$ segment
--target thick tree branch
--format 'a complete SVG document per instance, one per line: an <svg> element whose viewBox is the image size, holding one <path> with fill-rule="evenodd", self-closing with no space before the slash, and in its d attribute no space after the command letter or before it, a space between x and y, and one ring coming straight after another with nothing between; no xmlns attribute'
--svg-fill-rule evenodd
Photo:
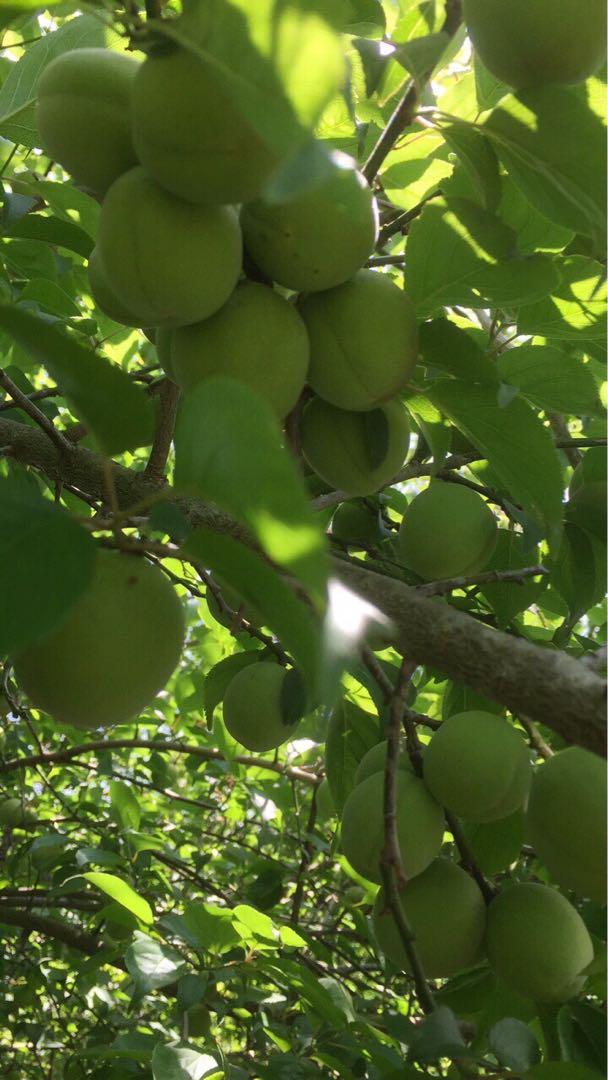
<svg viewBox="0 0 608 1080"><path fill-rule="evenodd" d="M0 924L4 924L19 927L29 932L39 933L45 937L52 938L62 942L70 947L88 955L92 956L100 950L102 944L98 938L93 935L75 929L64 922L43 916L34 915L29 912L10 908L3 905L0 911Z"/></svg>
<svg viewBox="0 0 608 1080"><path fill-rule="evenodd" d="M425 597L395 579L385 577L336 557L333 561L334 574L393 620L398 629L397 641L402 653L418 663L432 664L448 676L462 682L559 733L567 742L578 744L598 753L605 752L604 714L607 683L585 665L562 652L533 644L498 631L491 631L469 616L457 611L441 600ZM0 446L9 447L12 459L39 468L54 481L63 480L89 496L101 499L105 493L103 459L80 446L64 456L42 431L0 417ZM177 496L168 488L167 495L195 527L203 526L251 544L247 531L223 512L196 499ZM159 490L157 485L138 473L113 464L112 471L118 504L126 509ZM568 440L573 445L603 445L603 440ZM472 456L447 459L453 467L462 467ZM428 466L415 466L428 472Z"/></svg>
<svg viewBox="0 0 608 1080"><path fill-rule="evenodd" d="M605 753L606 737L605 726L606 682L579 662L561 651L541 647L498 631L491 630L442 601L420 596L415 590L394 579L385 577L342 560L334 560L334 571L342 581L365 599L377 606L397 626L397 643L401 652L419 663L431 664L453 679L463 682L489 697L552 728L569 743L575 743L599 754Z"/></svg>

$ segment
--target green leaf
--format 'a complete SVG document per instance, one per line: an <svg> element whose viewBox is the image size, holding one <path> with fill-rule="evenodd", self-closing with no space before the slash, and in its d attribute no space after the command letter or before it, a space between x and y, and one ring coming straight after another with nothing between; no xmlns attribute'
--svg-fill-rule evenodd
<svg viewBox="0 0 608 1080"><path fill-rule="evenodd" d="M30 149L40 145L40 138L37 130L35 108L38 81L44 69L52 59L64 52L83 47L123 47L119 36L108 28L99 17L92 15L81 15L65 23L54 32L45 34L41 39L28 47L18 62L12 65L8 76L0 88L0 135ZM53 6L53 1L47 5L23 0L21 4L7 2L0 9L0 25L6 25L15 15L24 11Z"/></svg>
<svg viewBox="0 0 608 1080"><path fill-rule="evenodd" d="M79 344L55 326L17 307L0 304L0 325L34 360L43 365L57 381L75 413L83 422L106 454L111 455L151 443L154 429L154 408L150 397L120 369L91 350Z"/></svg>
<svg viewBox="0 0 608 1080"><path fill-rule="evenodd" d="M547 85L504 98L486 122L485 127L504 166L534 207L551 220L593 239L602 249L606 225L605 208L605 138L602 122L604 111L604 88L600 80L592 79L578 88Z"/></svg>
<svg viewBox="0 0 608 1080"><path fill-rule="evenodd" d="M604 1010L589 1002L576 1002L569 1002L560 1009L557 1016L557 1028L561 1051L562 1060L578 1062L595 1069L602 1075L606 1075L606 1019Z"/></svg>
<svg viewBox="0 0 608 1080"><path fill-rule="evenodd" d="M457 155L467 173L481 203L487 210L496 211L501 198L501 182L497 158L491 143L481 129L465 122L455 121L441 129L444 138L450 147Z"/></svg>
<svg viewBox="0 0 608 1080"><path fill-rule="evenodd" d="M0 656L25 647L50 631L82 593L91 579L96 553L96 546L91 536L59 507L38 494L35 488L16 487L10 480L2 479L0 483L0 593L2 600L0 607Z"/></svg>
<svg viewBox="0 0 608 1080"><path fill-rule="evenodd" d="M245 938L259 938L263 941L276 943L277 935L272 920L265 914L246 904L239 904L232 911L233 925L239 934Z"/></svg>
<svg viewBox="0 0 608 1080"><path fill-rule="evenodd" d="M310 608L300 600L272 567L253 551L230 537L200 529L192 533L186 541L183 550L211 569L237 591L244 601L263 617L263 623L271 629L305 675L311 689L316 685L319 665L319 630Z"/></svg>
<svg viewBox="0 0 608 1080"><path fill-rule="evenodd" d="M109 786L111 810L114 817L123 828L138 830L141 818L141 811L138 800L131 787L121 781L111 780Z"/></svg>
<svg viewBox="0 0 608 1080"><path fill-rule="evenodd" d="M95 243L91 238L80 226L53 216L46 216L42 214L28 214L9 227L5 234L12 237L24 238L38 240L72 251L88 259Z"/></svg>
<svg viewBox="0 0 608 1080"><path fill-rule="evenodd" d="M496 614L499 627L504 629L515 616L535 603L546 586L546 578L524 578L521 582L513 581L499 582L480 586L480 591ZM499 571L514 570L539 565L539 553L538 549L525 544L523 536L506 529L499 529L498 534L497 545L491 558L485 566L484 571Z"/></svg>
<svg viewBox="0 0 608 1080"><path fill-rule="evenodd" d="M602 1074L591 1070L584 1066L568 1062L546 1062L535 1066L523 1074L522 1080L600 1080Z"/></svg>
<svg viewBox="0 0 608 1080"><path fill-rule="evenodd" d="M202 1054L190 1049L157 1044L152 1057L152 1072L153 1080L201 1080L213 1073L218 1073L219 1066L216 1060L208 1054Z"/></svg>
<svg viewBox="0 0 608 1080"><path fill-rule="evenodd" d="M560 546L553 560L549 561L552 584L568 605L572 621L583 615L591 606L602 598L606 585L605 562L605 548L602 542L575 524L566 522Z"/></svg>
<svg viewBox="0 0 608 1080"><path fill-rule="evenodd" d="M319 979L304 966L296 961L283 958L269 960L260 957L257 962L260 970L280 986L296 994L301 1001L306 1004L324 1020L334 1028L341 1030L347 1021L342 1008L335 1004L331 995L320 983Z"/></svg>
<svg viewBox="0 0 608 1080"><path fill-rule="evenodd" d="M231 910L210 904L205 904L198 902L186 903L183 919L184 926L193 941L198 947L210 952L224 952L240 942L240 937L233 927Z"/></svg>
<svg viewBox="0 0 608 1080"><path fill-rule="evenodd" d="M421 324L419 331L419 351L422 361L429 367L446 371L458 378L470 380L475 383L488 383L496 385L497 381L496 368L470 334L446 318L438 318Z"/></svg>
<svg viewBox="0 0 608 1080"><path fill-rule="evenodd" d="M82 313L73 299L59 286L54 281L44 278L34 278L25 285L19 297L20 301L30 300L37 304L45 311L62 319L75 317L80 318Z"/></svg>
<svg viewBox="0 0 608 1080"><path fill-rule="evenodd" d="M325 594L326 559L324 538L309 506L304 486L293 461L281 444L277 422L268 404L252 390L233 379L215 376L194 389L183 401L175 436L175 479L177 486L222 507L249 528L265 552L278 564L298 576L321 600Z"/></svg>
<svg viewBox="0 0 608 1080"><path fill-rule="evenodd" d="M465 304L473 307L494 306L517 306L548 295L558 283L557 272L550 258L544 255L519 256L515 250L516 238L512 231L495 216L468 199L454 198L448 203L440 198L428 203L420 217L411 224L407 245L407 290L420 315L429 314L446 305Z"/></svg>
<svg viewBox="0 0 608 1080"><path fill-rule="evenodd" d="M338 813L342 811L344 804L354 785L354 778L358 764L364 756L379 740L379 720L363 710L347 699L342 699L334 710L330 718L325 745L325 765L327 778L334 804Z"/></svg>
<svg viewBox="0 0 608 1080"><path fill-rule="evenodd" d="M492 1028L488 1035L488 1044L490 1049L495 1055L499 1063L509 1069L520 1071L528 1069L540 1061L541 1053L540 1047L535 1036L528 1026L515 1018L505 1017Z"/></svg>
<svg viewBox="0 0 608 1080"><path fill-rule="evenodd" d="M495 391L489 388L456 381L440 380L427 395L484 455L491 467L514 501L531 514L554 545L559 540L562 516L562 480L560 463L550 434L528 404L516 397L503 407L497 405Z"/></svg>
<svg viewBox="0 0 608 1080"><path fill-rule="evenodd" d="M88 872L81 875L88 881L132 913L141 921L148 924L153 922L153 913L147 901L136 892L125 882L113 875L102 872Z"/></svg>
<svg viewBox="0 0 608 1080"><path fill-rule="evenodd" d="M156 989L172 984L185 972L186 962L178 952L161 942L157 941L142 933L136 932L134 941L125 952L125 964L129 973L132 977L140 994L146 994Z"/></svg>
<svg viewBox="0 0 608 1080"><path fill-rule="evenodd" d="M413 1061L424 1062L435 1060L442 1057L467 1056L467 1050L455 1014L446 1006L439 1006L436 1010L426 1017L420 1024L410 1044L408 1059Z"/></svg>
<svg viewBox="0 0 608 1080"><path fill-rule="evenodd" d="M519 859L524 840L524 814L519 810L505 818L479 824L463 823L462 827L473 857L481 872L488 877L492 877L509 869Z"/></svg>
<svg viewBox="0 0 608 1080"><path fill-rule="evenodd" d="M604 415L598 388L590 367L581 358L566 353L555 347L536 344L528 344L506 350L497 358L496 369L501 379L506 383L516 387L533 403L544 409L550 409L570 415Z"/></svg>
<svg viewBox="0 0 608 1080"><path fill-rule="evenodd" d="M606 333L606 288L604 268L597 261L581 256L571 256L556 260L555 265L561 278L550 296L522 308L518 317L518 328L521 333L530 333L563 340L582 341L604 341Z"/></svg>
<svg viewBox="0 0 608 1080"><path fill-rule="evenodd" d="M228 686L238 672L253 663L259 662L260 654L259 649L240 653L236 653L223 659L213 666L206 676L204 684L204 707L208 724L212 722L218 705L222 702Z"/></svg>

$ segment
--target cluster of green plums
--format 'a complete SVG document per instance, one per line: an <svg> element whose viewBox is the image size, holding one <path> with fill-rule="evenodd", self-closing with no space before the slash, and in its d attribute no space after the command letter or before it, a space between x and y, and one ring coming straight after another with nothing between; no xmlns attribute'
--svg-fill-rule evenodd
<svg viewBox="0 0 608 1080"><path fill-rule="evenodd" d="M495 974L516 992L539 1002L563 1002L581 991L594 954L591 937L578 911L557 888L531 880L505 884L488 904L476 880L451 858L441 854L446 829L445 810L466 828L475 825L488 830L498 829L515 814L523 819L522 833L554 882L583 899L606 902L606 777L603 760L580 748L566 748L533 770L527 746L517 729L500 715L472 710L445 719L424 748L420 775L405 749L400 752L397 764L396 813L397 836L406 882L399 895L425 975L442 979L488 960ZM387 743L378 743L361 759L341 816L341 846L356 873L378 885L382 880L381 862L385 835L383 797ZM375 901L372 923L376 943L392 964L402 970L411 970L407 953L381 887ZM319 790L320 803L332 794Z"/></svg>
<svg viewBox="0 0 608 1080"><path fill-rule="evenodd" d="M499 538L497 521L485 500L479 493L460 483L435 479L419 494L414 497L406 508L397 534L396 551L400 564L427 581L473 575L483 570L491 558ZM373 509L362 500L341 503L335 513L331 525L331 536L342 545L371 549L389 534L384 528L377 509Z"/></svg>
<svg viewBox="0 0 608 1080"><path fill-rule="evenodd" d="M300 442L305 459L324 482L353 496L373 493L391 481L405 460L410 438L407 413L399 397L417 360L417 324L414 310L406 295L387 274L364 268L377 240L377 210L369 187L350 159L338 152L328 159L325 174L312 189L279 204L264 198L265 185L282 163L235 107L210 68L195 53L167 41L164 48L152 48L143 63L125 54L102 49L78 49L55 58L44 71L38 85L37 123L45 152L102 201L98 234L88 267L91 293L99 309L119 323L144 329L155 341L161 366L186 395L213 374L241 380L267 401L280 424L293 409L306 385L312 393L301 418Z"/></svg>

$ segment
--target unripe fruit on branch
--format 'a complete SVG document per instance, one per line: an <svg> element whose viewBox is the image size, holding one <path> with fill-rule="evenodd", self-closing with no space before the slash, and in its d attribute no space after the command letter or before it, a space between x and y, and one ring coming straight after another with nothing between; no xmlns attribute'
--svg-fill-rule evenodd
<svg viewBox="0 0 608 1080"><path fill-rule="evenodd" d="M158 186L142 168L134 168L112 184L102 207L99 224L98 251L102 270L110 288L126 308L138 316L140 325L182 325L196 322L212 315L226 302L237 282L241 268L242 246L237 214L231 207L212 207L196 206L176 198Z"/></svg>
<svg viewBox="0 0 608 1080"><path fill-rule="evenodd" d="M132 98L132 121L133 139L139 160L153 178L169 192L193 203L204 204L242 203L256 197L276 163L276 158L231 100L214 71L192 52L178 48L150 55L140 69L134 84Z"/></svg>
<svg viewBox="0 0 608 1080"><path fill-rule="evenodd" d="M535 0L464 0L464 15L470 37L477 53L484 64L496 78L518 89L552 83L570 84L582 82L598 69L605 55L606 27L606 8L604 0Z"/></svg>
<svg viewBox="0 0 608 1080"><path fill-rule="evenodd" d="M469 967L480 960L486 927L486 910L483 896L476 882L457 864L442 857L433 861L424 872L407 883L399 894L406 918L415 938L415 947L425 975L429 978L443 978ZM380 889L374 906L373 919L374 931L379 947L388 959L400 970L409 971L410 966L392 913L387 910L384 890Z"/></svg>
<svg viewBox="0 0 608 1080"><path fill-rule="evenodd" d="M528 748L522 737L508 721L491 713L472 711L453 716L443 722L425 750L423 768L425 782L437 801L453 813L471 822L489 822L506 817L518 809L527 798L531 777L531 766Z"/></svg>
<svg viewBox="0 0 608 1080"><path fill-rule="evenodd" d="M223 717L227 729L234 739L251 751L262 752L274 749L293 737L299 722L305 711L305 702L301 690L300 677L295 670L288 670L272 662L261 661L250 665L239 672L229 684L223 701Z"/></svg>
<svg viewBox="0 0 608 1080"><path fill-rule="evenodd" d="M569 486L569 500L566 511L567 519L593 534L605 545L607 526L607 456L605 447L594 447L585 452L581 462L575 467Z"/></svg>
<svg viewBox="0 0 608 1080"><path fill-rule="evenodd" d="M497 523L491 511L479 494L459 484L433 480L427 489L412 500L405 512L398 536L398 546L404 565L426 580L444 579L462 575L471 575L481 571L491 556L497 541Z"/></svg>
<svg viewBox="0 0 608 1080"><path fill-rule="evenodd" d="M335 406L350 410L368 410L392 397L405 386L417 360L417 326L414 308L405 293L385 274L371 270L360 270L351 281L325 292L308 294L299 301L299 309L307 326L311 349L311 359L308 382L318 395Z"/></svg>
<svg viewBox="0 0 608 1080"><path fill-rule="evenodd" d="M96 305L106 316L114 321L126 326L136 327L139 325L137 316L128 310L110 287L100 261L98 250L94 248L89 258L87 271L91 295Z"/></svg>
<svg viewBox="0 0 608 1080"><path fill-rule="evenodd" d="M584 970L593 960L593 945L585 924L574 907L556 890L540 884L524 883L505 888L491 903L488 910L488 926L486 944L489 961L494 971L511 989L538 1002L563 1002L579 993L585 984Z"/></svg>
<svg viewBox="0 0 608 1080"><path fill-rule="evenodd" d="M37 124L43 146L49 157L59 162L78 184L102 196L118 177L137 164L130 128L130 98L134 80L141 65L130 56L103 48L82 48L58 55L43 71L38 84Z"/></svg>
<svg viewBox="0 0 608 1080"><path fill-rule="evenodd" d="M184 635L184 621L180 602L172 586L159 568L137 557L99 549L92 580L59 625L42 639L19 654L15 660L15 679L35 706L46 711L56 720L86 729L126 722L140 713L154 698L170 677L180 657Z"/></svg>
<svg viewBox="0 0 608 1080"><path fill-rule="evenodd" d="M422 781L412 773L397 769L397 786L396 809L398 839L405 873L408 878L421 874L437 855L443 843L444 825L443 812ZM381 883L380 861L384 845L384 821L383 806L384 772L377 772L358 783L346 800L342 816L341 843L344 854L355 870L370 881Z"/></svg>
<svg viewBox="0 0 608 1080"><path fill-rule="evenodd" d="M535 771L526 818L526 834L538 857L559 885L603 904L606 900L606 767L603 759L579 747L571 747L556 754Z"/></svg>
<svg viewBox="0 0 608 1080"><path fill-rule="evenodd" d="M204 321L174 330L171 341L171 365L176 381L186 393L208 377L220 374L238 379L267 400L281 421L293 407L304 386L309 360L309 343L305 326L295 307L267 286L252 282L244 282L238 285L230 298L219 311Z"/></svg>
<svg viewBox="0 0 608 1080"><path fill-rule="evenodd" d="M371 547L383 539L383 534L378 507L374 509L361 500L341 503L334 513L331 524L331 536L342 544L356 546Z"/></svg>
<svg viewBox="0 0 608 1080"><path fill-rule="evenodd" d="M22 803L21 799L13 797L3 800L0 804L0 827L17 827L32 822L35 818L31 810Z"/></svg>
<svg viewBox="0 0 608 1080"><path fill-rule="evenodd" d="M385 773L388 744L386 740L378 743L369 750L360 761L355 774L355 784L359 784L368 777L377 773ZM415 774L408 751L404 749L399 751L397 768Z"/></svg>
<svg viewBox="0 0 608 1080"><path fill-rule="evenodd" d="M410 432L407 412L400 401L391 401L368 412L352 412L337 408L316 397L306 405L302 416L300 433L303 454L316 473L331 486L352 496L370 495L383 488L394 478L403 464L409 448Z"/></svg>
<svg viewBox="0 0 608 1080"><path fill-rule="evenodd" d="M293 200L279 205L270 205L260 200L249 204L242 210L241 219L246 249L260 269L274 281L299 293L330 289L347 281L363 266L374 249L377 233L377 214L369 186L347 156L338 154L329 177L312 190Z"/></svg>

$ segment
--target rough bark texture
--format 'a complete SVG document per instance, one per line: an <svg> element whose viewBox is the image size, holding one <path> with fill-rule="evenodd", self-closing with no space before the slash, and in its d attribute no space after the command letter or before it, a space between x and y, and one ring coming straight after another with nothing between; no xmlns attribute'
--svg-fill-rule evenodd
<svg viewBox="0 0 608 1080"><path fill-rule="evenodd" d="M606 682L582 663L550 647L543 648L486 627L439 599L422 596L402 583L337 559L333 560L334 573L353 590L375 604L398 628L397 643L405 656L419 663L426 663L559 733L568 743L576 743L598 753L605 753ZM14 460L42 469L53 481L63 481L100 500L105 496L103 459L80 446L63 454L42 431L0 417L0 444ZM204 526L249 542L246 531L223 512L192 498L175 497L169 488L166 493L195 526ZM113 464L112 469L119 506L125 509L160 488L142 474Z"/></svg>
<svg viewBox="0 0 608 1080"><path fill-rule="evenodd" d="M539 647L524 640L490 629L438 599L426 598L402 583L340 561L335 563L335 571L342 581L392 619L396 626L398 646L404 654L420 663L431 664L452 678L465 683L487 696L552 728L570 743L577 743L597 753L605 753L606 735L605 728L606 682L578 661L556 649Z"/></svg>

